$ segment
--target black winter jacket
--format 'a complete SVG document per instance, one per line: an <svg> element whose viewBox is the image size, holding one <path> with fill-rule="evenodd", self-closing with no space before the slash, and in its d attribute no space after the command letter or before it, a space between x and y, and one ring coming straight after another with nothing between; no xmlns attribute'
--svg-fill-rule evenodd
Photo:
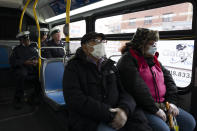
<svg viewBox="0 0 197 131"><path fill-rule="evenodd" d="M104 62L101 68L101 71L99 71L96 65L88 61L85 54L81 48L79 48L76 53L75 57L69 61L65 69L63 81L63 89L65 100L67 104L69 115L69 127L71 131L96 131L99 124L104 123L108 124L113 120L112 114L109 110L110 108L114 108L118 107L122 108L126 112L128 116L132 116L136 119L140 117L138 121L140 123L147 122L142 111L141 110L135 111L136 104L132 97L126 93L116 75L116 69L112 62ZM149 126L145 125L140 131L151 130Z"/></svg>
<svg viewBox="0 0 197 131"><path fill-rule="evenodd" d="M45 57L50 58L59 58L64 57L65 54L63 50L64 49L59 48L55 48L51 49L46 49L47 51L47 56ZM65 45L61 40L59 44L56 44L54 40L51 40L47 42L47 46L50 47L63 47L64 48Z"/></svg>
<svg viewBox="0 0 197 131"><path fill-rule="evenodd" d="M11 55L9 59L10 59L10 62L13 73L14 72L22 69L23 71L24 69L27 70L30 74L34 74L37 70L37 67L29 65L29 66L24 65L24 62L28 60L38 59L38 53L35 48L34 48L30 46L24 46L21 44L17 46L13 49L13 50Z"/></svg>
<svg viewBox="0 0 197 131"><path fill-rule="evenodd" d="M124 87L128 92L130 94L133 96L137 104L138 105L143 109L149 112L150 113L154 114L158 111L158 107L155 104L155 102L149 91L149 89L145 82L144 81L140 76L139 72L138 71L138 64L136 59L131 55L129 51L128 51L124 53L118 62L117 67L119 71L121 77L121 81ZM175 83L169 71L160 64L161 65L164 76L164 81L166 86L166 90L165 101L176 104L177 94L177 88Z"/></svg>

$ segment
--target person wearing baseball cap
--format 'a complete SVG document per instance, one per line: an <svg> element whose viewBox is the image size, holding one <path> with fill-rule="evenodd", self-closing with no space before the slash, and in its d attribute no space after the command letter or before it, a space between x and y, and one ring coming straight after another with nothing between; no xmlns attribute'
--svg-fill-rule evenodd
<svg viewBox="0 0 197 131"><path fill-rule="evenodd" d="M14 48L10 57L10 62L13 73L17 81L17 85L15 94L14 103L14 107L17 109L19 109L23 107L24 101L24 95L25 83L27 83L27 81L31 81L32 83L30 84L38 85L39 84L38 79L38 53L36 49L30 46L30 41L29 36L30 32L28 31L24 31L19 33L16 35L16 38L20 40L20 45L19 45ZM36 91L40 90L38 88L40 87L36 86L35 89ZM38 93L39 92L35 93L38 94Z"/></svg>
<svg viewBox="0 0 197 131"><path fill-rule="evenodd" d="M114 64L115 62L111 60L106 58L104 45L106 42L104 34L100 33L92 32L83 36L81 40L81 47L77 49L75 56L69 60L65 68L63 82L63 91L65 100L67 104L69 115L69 130L74 131L129 131L133 130L138 131L143 131L141 130L135 129L135 125L137 125L144 128L144 131L149 131L152 129L148 126L147 121L134 120L137 116L143 120L144 117L139 117L138 114L142 115L140 109L136 115L135 111L136 105L134 99L126 92L122 86L118 77L117 70ZM132 115L135 116L132 120Z"/></svg>
<svg viewBox="0 0 197 131"><path fill-rule="evenodd" d="M104 58L106 54L104 45L107 41L106 42L104 34L100 33L92 32L90 33L89 33L83 36L81 40L81 45L83 50L88 56L89 57L97 62L98 62L99 59Z"/></svg>

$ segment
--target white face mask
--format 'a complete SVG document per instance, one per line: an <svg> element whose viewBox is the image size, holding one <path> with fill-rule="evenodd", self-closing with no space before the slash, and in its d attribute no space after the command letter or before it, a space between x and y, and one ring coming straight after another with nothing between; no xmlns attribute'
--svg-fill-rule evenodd
<svg viewBox="0 0 197 131"><path fill-rule="evenodd" d="M157 47L155 46L149 46L149 48L147 52L147 53L151 55L155 55L156 51L157 51Z"/></svg>
<svg viewBox="0 0 197 131"><path fill-rule="evenodd" d="M104 44L102 43L98 44L93 46L90 46L94 48L93 52L90 53L95 57L99 59L100 58L105 56L106 55L105 50Z"/></svg>

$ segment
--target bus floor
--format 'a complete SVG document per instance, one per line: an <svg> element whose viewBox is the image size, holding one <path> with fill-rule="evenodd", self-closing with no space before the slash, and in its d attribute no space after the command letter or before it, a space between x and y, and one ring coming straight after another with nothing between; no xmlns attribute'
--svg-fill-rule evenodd
<svg viewBox="0 0 197 131"><path fill-rule="evenodd" d="M22 110L15 110L12 105L0 105L0 131L67 131L65 127L66 123L65 122L64 124L65 120L58 120L57 113L56 113L44 102L42 102L39 106L33 107L29 105L25 105ZM62 112L58 112L62 115L58 115L61 116L65 116L61 114L63 113ZM58 122L61 121L62 121L62 123ZM59 119L63 119L65 118L61 118Z"/></svg>

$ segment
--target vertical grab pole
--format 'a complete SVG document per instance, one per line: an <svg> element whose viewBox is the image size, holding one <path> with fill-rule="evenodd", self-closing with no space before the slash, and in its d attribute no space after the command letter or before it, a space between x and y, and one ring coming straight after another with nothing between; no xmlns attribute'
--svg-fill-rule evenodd
<svg viewBox="0 0 197 131"><path fill-rule="evenodd" d="M70 16L70 12L71 0L64 0L67 1L66 10L66 23L68 26L68 35L66 35L66 42L69 42L70 41L69 32Z"/></svg>
<svg viewBox="0 0 197 131"><path fill-rule="evenodd" d="M38 1L39 0L35 0L33 7L33 11L36 23L38 32L38 49L39 53L38 51L39 55L40 56L41 56L41 52L40 47L41 49L40 38L40 27L36 12L36 8ZM39 71L39 79L40 77L41 63L41 58L39 57L38 61Z"/></svg>
<svg viewBox="0 0 197 131"><path fill-rule="evenodd" d="M22 32L22 27L23 17L27 7L29 4L31 0L27 0L27 1L23 9L20 19L19 27L19 31Z"/></svg>
<svg viewBox="0 0 197 131"><path fill-rule="evenodd" d="M66 8L66 18L64 30L64 33L66 37L65 40L67 45L67 49L66 50L68 56L69 54L69 46L70 38L69 31L70 17L70 12L71 0L65 0Z"/></svg>

